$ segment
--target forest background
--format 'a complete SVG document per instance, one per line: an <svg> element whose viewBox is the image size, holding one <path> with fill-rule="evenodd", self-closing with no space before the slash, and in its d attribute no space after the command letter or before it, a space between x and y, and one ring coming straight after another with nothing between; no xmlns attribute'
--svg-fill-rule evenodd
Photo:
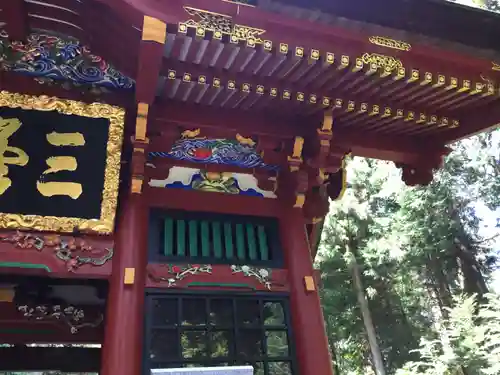
<svg viewBox="0 0 500 375"><path fill-rule="evenodd" d="M332 203L326 221L316 262L321 274L322 284L321 294L328 339L332 353L332 365L337 375L500 375L500 128L453 144L452 151L429 186L408 188L401 181L400 172L392 163L360 158L349 159L347 163L347 189L342 199ZM500 13L500 2L496 0L456 0L452 2Z"/></svg>

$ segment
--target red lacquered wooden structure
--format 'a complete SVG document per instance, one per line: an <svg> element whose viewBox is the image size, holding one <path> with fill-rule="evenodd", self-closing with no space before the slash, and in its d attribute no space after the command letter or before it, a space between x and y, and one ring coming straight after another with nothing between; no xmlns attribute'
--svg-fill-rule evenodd
<svg viewBox="0 0 500 375"><path fill-rule="evenodd" d="M123 107L126 112L119 198L114 233L98 236L92 233L55 233L57 240L44 233L11 227L2 229L0 247L1 282L0 343L16 345L29 342L102 343L102 354L86 353L80 348L66 348L59 361L44 353L48 348L0 348L0 370L13 369L30 354L34 360L67 369L93 370L98 360L101 375L135 375L146 371L144 346L147 291L184 293L188 288L204 293L284 295L289 300L295 375L329 375L333 368L325 333L313 261L330 199L338 199L345 188L344 158L348 154L391 161L402 170L402 178L408 185L427 184L447 153L449 143L493 127L500 122L500 63L498 39L483 36L500 35L498 16L437 1L383 1L353 0L348 2L263 0L259 1L211 0L0 0L0 21L2 50L0 90L37 96L44 95L90 103L97 102ZM224 264L198 265L188 255L178 264L151 258L151 211L248 216L276 220L283 263L272 266L272 275L243 272ZM72 321L70 333L65 322L20 309L14 304L17 285L34 276L50 277L50 282L78 284L107 283L106 305L73 298L91 320L81 326ZM81 45L102 60L101 73L108 64L131 84L105 86L69 76L53 78L21 69L18 61L37 61L39 55L29 55L42 34ZM176 158L167 156L181 142L216 140L256 156L257 164L210 159L215 149L199 149ZM240 185L225 190L196 187L189 181L173 178L179 170L200 172L205 182L223 181L230 174ZM103 261L83 262L85 247L89 243ZM71 244L79 256L60 257L60 240ZM255 182L252 189L263 194L242 194L247 178ZM172 186L169 178L183 182L183 188ZM12 50L23 54L19 60L13 60ZM213 234L208 246L217 247ZM180 274L190 268L189 278Z"/></svg>

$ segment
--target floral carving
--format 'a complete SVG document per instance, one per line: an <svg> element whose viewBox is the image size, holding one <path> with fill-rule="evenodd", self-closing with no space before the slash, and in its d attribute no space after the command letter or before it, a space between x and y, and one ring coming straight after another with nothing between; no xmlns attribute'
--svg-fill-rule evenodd
<svg viewBox="0 0 500 375"><path fill-rule="evenodd" d="M168 283L167 287L173 287L178 285L175 283L189 276L193 275L198 275L202 273L211 274L212 272L212 265L187 264L189 265L166 265L168 276L159 276L153 275L150 271L149 277L158 282L166 282Z"/></svg>
<svg viewBox="0 0 500 375"><path fill-rule="evenodd" d="M256 268L245 265L242 266L232 265L231 268L233 274L239 273L243 273L246 277L253 277L259 281L262 284L269 290L271 290L271 286L272 284L270 279L271 277L271 270L263 268Z"/></svg>
<svg viewBox="0 0 500 375"><path fill-rule="evenodd" d="M18 307L18 311L22 312L25 317L37 320L53 320L65 322L70 328L71 333L74 334L84 327L97 327L103 322L103 315L101 314L93 321L85 321L86 316L83 309L79 309L72 306L68 306L64 308L59 305L38 305L36 306L22 305Z"/></svg>
<svg viewBox="0 0 500 375"><path fill-rule="evenodd" d="M12 243L15 247L23 249L33 249L39 251L49 248L54 250L54 255L59 259L66 262L67 267L70 272L76 271L81 266L87 264L95 266L102 266L113 257L113 248L95 249L87 243L84 239L67 236L61 236L56 234L46 235L36 235L18 231L13 234L12 233L4 234L0 234L0 241Z"/></svg>

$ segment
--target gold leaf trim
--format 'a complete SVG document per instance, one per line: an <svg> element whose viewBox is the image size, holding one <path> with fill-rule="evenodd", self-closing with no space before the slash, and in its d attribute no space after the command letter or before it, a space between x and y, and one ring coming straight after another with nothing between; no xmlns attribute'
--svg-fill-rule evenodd
<svg viewBox="0 0 500 375"><path fill-rule="evenodd" d="M121 150L123 139L125 112L122 108L100 103L89 104L81 102L45 96L34 96L0 91L0 107L20 108L25 110L56 111L62 114L94 118L104 118L110 121L108 137L106 162L100 219L87 219L71 217L61 217L15 214L0 213L0 228L15 229L27 229L41 231L72 232L76 230L87 232L94 232L107 235L113 231L118 197L119 176L121 161Z"/></svg>
<svg viewBox="0 0 500 375"><path fill-rule="evenodd" d="M403 41L395 40L390 38L379 36L371 36L369 39L370 43L384 47L401 50L404 51L409 51L411 50L411 46L410 44Z"/></svg>

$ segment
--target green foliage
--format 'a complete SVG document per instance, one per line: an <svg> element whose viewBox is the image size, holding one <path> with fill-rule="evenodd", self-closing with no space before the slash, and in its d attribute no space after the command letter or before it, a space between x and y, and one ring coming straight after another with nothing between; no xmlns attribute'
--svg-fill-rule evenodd
<svg viewBox="0 0 500 375"><path fill-rule="evenodd" d="M483 221L476 211L479 205L498 211L500 204L500 131L493 131L455 144L442 169L437 172L430 186L409 188L402 184L399 171L390 163L358 158L348 161L348 188L342 200L331 204L317 261L322 276L323 286L321 294L329 343L334 353L335 364L340 374L365 374L373 368L373 361L349 265L348 255L353 253L362 272L362 281L387 373L393 374L407 363L429 362L432 357L446 366L448 359L442 355L442 343L450 340L452 347L456 340L452 334L449 339L443 336L443 325L451 319L456 310L449 310L458 295L477 295L480 302L484 301L489 290L489 282L496 265L496 246L499 230L495 233L491 227L485 235ZM460 348L478 344L468 335ZM483 365L472 360L466 364L472 369ZM457 348L454 354L466 357L470 351L459 352ZM459 375L476 375L465 372ZM462 321L466 326L473 323Z"/></svg>

